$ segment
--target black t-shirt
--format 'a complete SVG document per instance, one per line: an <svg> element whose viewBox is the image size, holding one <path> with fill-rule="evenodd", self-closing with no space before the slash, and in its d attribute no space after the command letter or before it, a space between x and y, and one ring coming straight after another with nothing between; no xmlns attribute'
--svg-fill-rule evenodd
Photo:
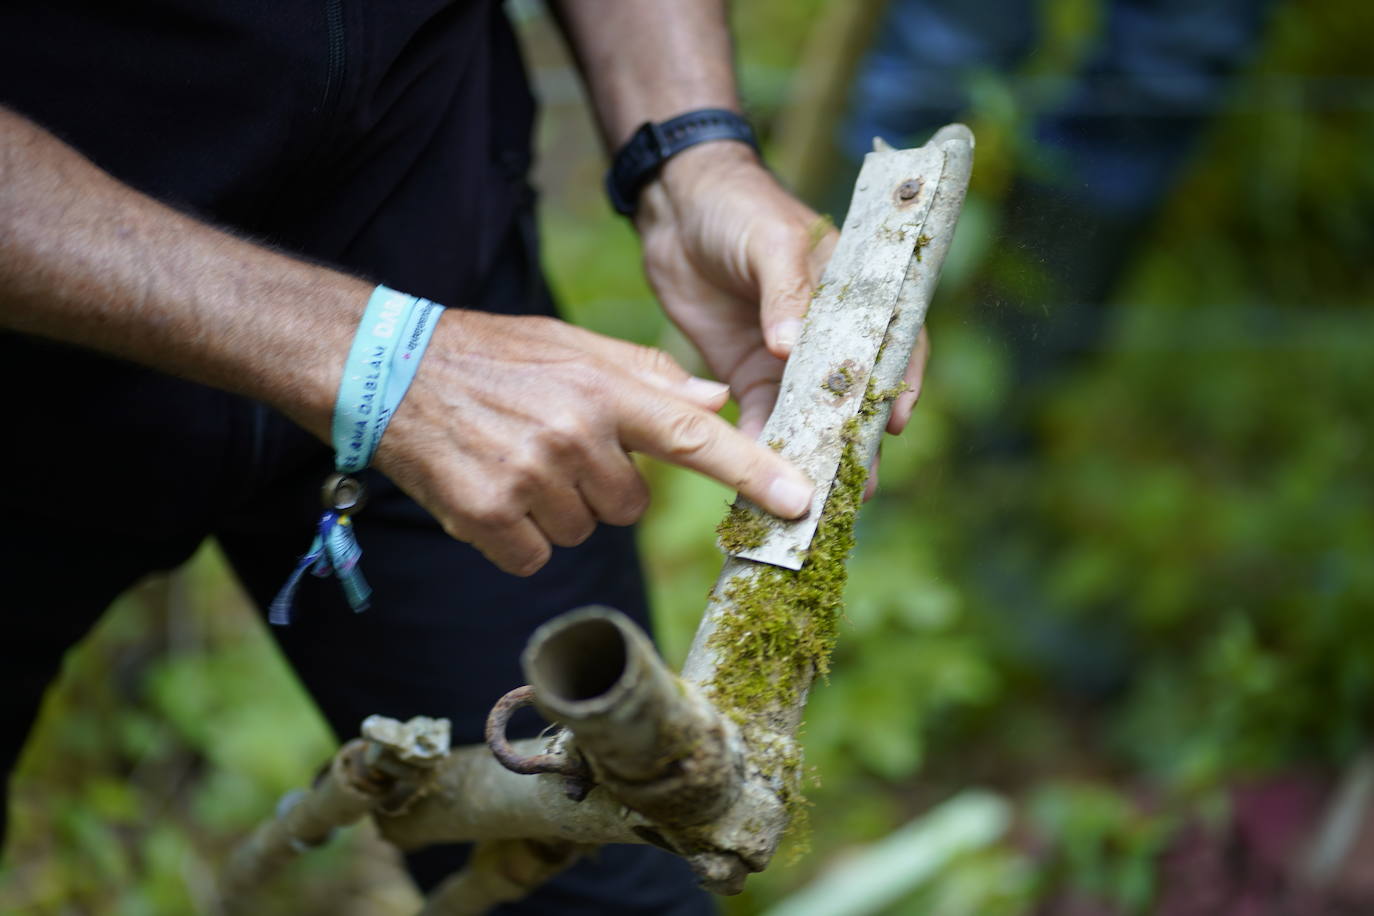
<svg viewBox="0 0 1374 916"><path fill-rule="evenodd" d="M120 180L173 205L293 251L404 286L408 291L458 305L472 294L525 192L533 105L512 32L496 0L139 0L9 0L0 6L0 101L52 131ZM366 238L378 211L391 208L388 245L432 247L436 253L410 277L376 276L387 268L369 262L379 240ZM413 216L397 231L394 209Z"/></svg>

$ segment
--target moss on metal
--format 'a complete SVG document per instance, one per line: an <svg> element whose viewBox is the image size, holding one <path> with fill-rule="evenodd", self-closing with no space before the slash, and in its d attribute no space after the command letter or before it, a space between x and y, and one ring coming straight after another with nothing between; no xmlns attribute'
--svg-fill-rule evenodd
<svg viewBox="0 0 1374 916"><path fill-rule="evenodd" d="M878 392L871 377L858 412L842 429L844 446L837 472L804 565L796 571L763 564L730 582L723 596L731 611L721 617L708 643L720 655L713 680L706 685L717 707L746 729L770 712L795 704L816 675L826 675L837 636L847 575L847 561L854 544L854 526L869 472L857 456L858 427L908 388L905 383ZM802 759L796 748L780 754L756 749L749 762L778 786L780 797L789 815L794 856L807 848L807 803L802 792ZM718 530L722 540L752 538L756 522L766 531L766 521L734 506Z"/></svg>
<svg viewBox="0 0 1374 916"><path fill-rule="evenodd" d="M732 582L723 596L733 609L721 619L708 644L722 657L708 688L719 708L744 725L755 713L794 704L815 674L826 674L835 642L847 572L846 561L853 545L853 527L867 474L855 454L856 420L851 420L844 433L846 442L839 467L803 568L795 571L761 564L753 573Z"/></svg>
<svg viewBox="0 0 1374 916"><path fill-rule="evenodd" d="M876 390L871 377L869 384L865 392L863 401L860 406L858 415L861 420L866 420L876 415L882 403L894 401L900 394L910 389L910 385L903 381L892 387L881 391Z"/></svg>
<svg viewBox="0 0 1374 916"><path fill-rule="evenodd" d="M725 518L721 521L716 530L721 547L731 555L762 546L769 529L768 522L756 511L736 505L731 505Z"/></svg>
<svg viewBox="0 0 1374 916"><path fill-rule="evenodd" d="M706 686L718 708L744 727L770 711L795 703L817 674L827 674L843 608L843 592L847 577L846 562L854 544L853 529L868 474L856 454L858 418L848 421L843 432L845 443L840 464L803 568L795 571L762 564L752 574L730 583L724 596L733 609L720 620L708 643L721 655L714 679ZM783 754L760 749L750 756L750 763L777 785L780 798L787 811L794 856L808 848L807 804L802 791L802 762L799 749L793 747Z"/></svg>

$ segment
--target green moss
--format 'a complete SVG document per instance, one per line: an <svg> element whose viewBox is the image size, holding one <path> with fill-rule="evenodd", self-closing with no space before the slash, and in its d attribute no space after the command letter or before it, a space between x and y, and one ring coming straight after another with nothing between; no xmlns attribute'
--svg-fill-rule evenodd
<svg viewBox="0 0 1374 916"><path fill-rule="evenodd" d="M754 575L729 584L725 597L734 610L720 621L709 643L720 655L714 679L707 686L717 706L743 726L760 713L795 703L815 674L827 674L843 608L843 592L847 577L846 563L853 546L853 528L868 473L855 454L858 419L851 419L844 428L845 448L806 561L797 571L762 564ZM806 851L806 802L801 790L801 754L795 749L785 754L760 753L750 762L780 786L780 796L789 813L794 855ZM730 523L733 511L722 527Z"/></svg>
<svg viewBox="0 0 1374 916"><path fill-rule="evenodd" d="M779 786L779 797L788 816L786 834L789 849L788 863L792 864L810 849L809 837L810 833L809 803L803 792L804 769L799 745L793 742L785 752L774 752L751 745L748 754L748 764ZM815 768L811 768L811 784L820 785L815 776ZM751 829L747 824L746 829L758 830L761 825L756 821Z"/></svg>
<svg viewBox="0 0 1374 916"><path fill-rule="evenodd" d="M854 526L868 474L855 449L861 420L855 416L842 429L844 445L839 466L805 562L795 571L764 564L727 585L723 597L733 609L722 617L708 643L719 655L713 680L705 686L717 707L745 728L769 712L793 705L815 675L827 675L843 609L843 593L847 578L847 561L854 544ZM792 856L799 856L807 850L808 803L802 792L803 773L800 752L795 747L782 754L764 747L750 753L750 763L779 787L780 798L788 813ZM722 540L750 526L734 508L719 528ZM901 389L873 394L871 379L863 406L872 411L880 400L896 396Z"/></svg>
<svg viewBox="0 0 1374 916"><path fill-rule="evenodd" d="M805 562L798 571L760 564L756 573L728 585L724 597L733 607L710 636L710 646L721 655L708 690L718 708L743 726L769 710L793 705L814 676L828 674L845 600L846 563L853 548L853 529L869 474L855 453L859 422L856 416L844 426L845 448ZM795 749L781 755L763 750L749 757L754 766L777 784L788 818L793 858L808 850L808 803L801 791L801 753ZM733 510L720 528L732 527Z"/></svg>
<svg viewBox="0 0 1374 916"><path fill-rule="evenodd" d="M859 410L859 418L865 420L875 416L883 403L892 401L911 387L904 381L897 385L882 391L876 391L871 377L870 382L865 392L864 398Z"/></svg>
<svg viewBox="0 0 1374 916"><path fill-rule="evenodd" d="M781 452L785 446L785 440L779 436L775 438L771 439L766 443L769 448L776 452Z"/></svg>
<svg viewBox="0 0 1374 916"><path fill-rule="evenodd" d="M716 528L719 541L723 549L731 555L761 546L768 532L768 524L759 513L737 505L731 505L726 516Z"/></svg>
<svg viewBox="0 0 1374 916"><path fill-rule="evenodd" d="M855 456L854 438L858 423L852 419L845 429L846 442L840 465L805 563L796 571L762 564L753 575L731 582L724 596L734 609L718 625L709 643L722 657L709 688L718 706L742 724L754 713L794 703L814 673L827 674L841 614L847 559L853 544L853 526L868 473Z"/></svg>
<svg viewBox="0 0 1374 916"><path fill-rule="evenodd" d="M811 851L811 830L810 809L811 803L799 790L785 800L789 816L789 820L785 836L788 842L784 862L789 866L794 865Z"/></svg>
<svg viewBox="0 0 1374 916"><path fill-rule="evenodd" d="M922 260L922 250L933 241L931 237L923 233L916 240L915 247L913 253L917 261Z"/></svg>

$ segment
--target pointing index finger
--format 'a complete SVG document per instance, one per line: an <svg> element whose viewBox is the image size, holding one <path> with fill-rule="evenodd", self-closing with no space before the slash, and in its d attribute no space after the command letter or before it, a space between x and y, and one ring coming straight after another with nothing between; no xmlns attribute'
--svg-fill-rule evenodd
<svg viewBox="0 0 1374 916"><path fill-rule="evenodd" d="M621 442L625 447L698 472L730 486L771 513L788 519L804 516L811 505L814 486L793 464L772 450L756 442L713 413L675 398L665 397L639 385L622 396L617 406Z"/></svg>

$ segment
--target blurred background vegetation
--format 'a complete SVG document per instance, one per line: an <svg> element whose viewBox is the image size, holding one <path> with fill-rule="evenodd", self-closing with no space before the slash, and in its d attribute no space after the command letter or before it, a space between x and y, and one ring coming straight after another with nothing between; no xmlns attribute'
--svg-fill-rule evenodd
<svg viewBox="0 0 1374 916"><path fill-rule="evenodd" d="M1244 828L1258 818L1265 836L1292 836L1279 860L1298 861L1338 806L1365 813L1353 786L1366 771L1374 668L1374 407L1374 73L1369 52L1374 9L1359 0L1282 1L1183 173L1120 257L1104 302L1065 303L1049 236L1072 239L1074 228L1033 210L1017 190L1040 156L1026 80L1073 70L1102 22L1104 0L1042 0L1038 43L1022 68L975 73L966 117L979 139L971 198L930 319L935 355L912 428L886 445L880 494L862 517L839 653L830 680L814 692L804 739L813 773L810 852L780 860L727 905L730 914L758 914L968 786L989 789L1012 803L1012 826L1000 839L942 860L927 879L871 911L898 914L1229 912L1223 907L1174 910L1184 884L1291 884L1292 874L1236 875L1265 865ZM188 568L127 594L68 661L14 782L11 835L0 880L0 913L212 913L216 870L233 843L332 752L330 736L209 544ZM545 110L540 136L546 265L571 320L693 358L660 317L638 267L635 236L605 205L599 183L604 164L571 69L539 6L515 5ZM734 8L744 98L772 153L820 209L841 208L856 167L837 151L853 56L836 33L873 27L838 0L750 0ZM650 465L655 503L641 531L665 655L680 662L720 562L712 531L730 494L690 474ZM390 856L360 829L296 866L262 913L402 914L416 902ZM1046 359L1033 343L1069 334L1076 343ZM1216 872L1183 875L1218 847ZM796 124L807 105L821 125Z"/></svg>

